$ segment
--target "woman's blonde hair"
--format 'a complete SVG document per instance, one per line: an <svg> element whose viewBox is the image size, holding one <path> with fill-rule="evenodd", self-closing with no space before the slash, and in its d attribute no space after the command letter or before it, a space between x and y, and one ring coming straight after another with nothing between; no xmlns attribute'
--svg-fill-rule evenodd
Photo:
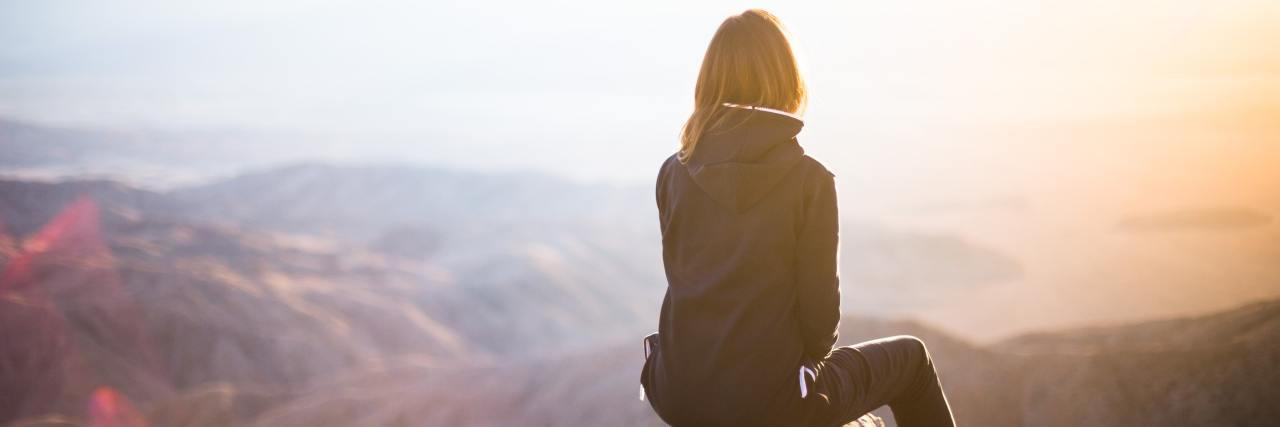
<svg viewBox="0 0 1280 427"><path fill-rule="evenodd" d="M682 129L681 148L676 157L683 163L689 159L702 135L723 130L730 124L725 123L727 104L763 107L795 114L803 113L807 100L806 88L785 30L778 18L764 10L752 9L726 19L717 30L706 51L695 89L695 109Z"/></svg>

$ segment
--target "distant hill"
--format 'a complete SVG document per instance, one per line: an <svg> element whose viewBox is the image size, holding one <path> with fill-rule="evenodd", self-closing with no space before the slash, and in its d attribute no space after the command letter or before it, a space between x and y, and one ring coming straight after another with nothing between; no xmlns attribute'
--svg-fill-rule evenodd
<svg viewBox="0 0 1280 427"><path fill-rule="evenodd" d="M140 190L118 182L101 180L83 180L62 182L22 181L0 179L0 221L10 234L21 236L33 233L78 199L85 197L92 197L100 207L101 221L108 227L117 227L138 219L144 215L149 218L170 218L182 214L184 207L180 202L156 192Z"/></svg>
<svg viewBox="0 0 1280 427"><path fill-rule="evenodd" d="M176 189L172 195L190 205L198 218L262 229L332 236L398 256L439 258L514 241L556 245L569 244L582 249L581 237L606 246L588 250L611 256L632 271L663 283L660 270L656 210L651 187L587 185L533 173L489 174L406 166L301 164L256 172L205 185ZM856 284L859 294L846 299L846 309L889 315L903 309L892 301L912 301L916 306L943 302L959 293L1022 277L1022 267L1017 259L950 234L888 229L874 224L843 223L841 270L847 283Z"/></svg>
<svg viewBox="0 0 1280 427"><path fill-rule="evenodd" d="M487 174L412 166L380 165L369 166L310 164L300 164L244 174L230 179L174 191L173 196L197 207L202 218L265 228L348 237L358 241L376 238L389 227L422 226L478 232L478 226L503 228L504 232L519 232L523 229L574 224L630 224L641 218L650 219L657 216L650 189L634 187L579 184L536 173Z"/></svg>
<svg viewBox="0 0 1280 427"><path fill-rule="evenodd" d="M1129 216L1119 222L1119 229L1131 232L1165 232L1188 231L1228 231L1264 227L1271 223L1273 217L1265 212L1252 209L1233 207L1209 207L1205 208L1178 210Z"/></svg>
<svg viewBox="0 0 1280 427"><path fill-rule="evenodd" d="M844 293L844 309L855 312L876 315L892 315L911 307L927 307L944 303L957 296L977 291L995 284L1016 280L1023 277L1023 267L1017 259L1005 253L977 245L961 237L951 234L889 229L866 224L844 223L840 231L840 272L842 282L850 285L851 292Z"/></svg>
<svg viewBox="0 0 1280 427"><path fill-rule="evenodd" d="M321 157L313 148L325 138L265 131L119 129L51 125L0 117L0 174L15 177L68 178L98 177L125 181L153 188L170 188L236 172L245 168Z"/></svg>

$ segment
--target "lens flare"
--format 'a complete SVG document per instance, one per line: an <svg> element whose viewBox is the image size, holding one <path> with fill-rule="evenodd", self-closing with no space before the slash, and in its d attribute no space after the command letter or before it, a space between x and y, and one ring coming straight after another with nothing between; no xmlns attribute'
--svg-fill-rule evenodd
<svg viewBox="0 0 1280 427"><path fill-rule="evenodd" d="M144 418L134 406L131 401L110 387L99 387L90 394L88 411L90 427L147 427L148 425Z"/></svg>

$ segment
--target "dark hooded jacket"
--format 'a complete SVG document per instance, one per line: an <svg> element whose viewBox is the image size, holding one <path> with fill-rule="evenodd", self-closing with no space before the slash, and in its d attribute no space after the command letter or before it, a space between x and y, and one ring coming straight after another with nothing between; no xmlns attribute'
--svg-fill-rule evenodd
<svg viewBox="0 0 1280 427"><path fill-rule="evenodd" d="M800 396L799 366L823 359L833 348L839 316L839 296L836 260L838 225L833 175L822 164L805 154L795 137L804 125L799 119L770 111L734 108L726 119L727 129L704 136L684 165L674 155L662 165L656 188L668 288L661 309L657 350L647 358L641 380L652 406L665 421L676 426L753 425L796 425L808 406Z"/></svg>

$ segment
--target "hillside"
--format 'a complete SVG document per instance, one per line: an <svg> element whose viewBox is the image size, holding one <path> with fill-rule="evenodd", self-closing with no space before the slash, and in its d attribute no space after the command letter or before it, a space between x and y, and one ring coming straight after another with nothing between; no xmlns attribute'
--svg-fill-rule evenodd
<svg viewBox="0 0 1280 427"><path fill-rule="evenodd" d="M636 339L653 327L663 281L651 224L630 221L630 207L647 198L596 188L546 178L492 177L492 189L511 188L515 195L467 195L451 189L480 177L432 170L320 166L298 166L170 192L147 191L108 181L0 182L0 331L8 340L0 349L0 424L22 420L39 425L82 425L99 416L104 398L120 417L129 408L155 425L457 425L655 425L659 421L636 395L641 362ZM1279 416L1266 399L1278 393L1280 303L1269 302L1208 315L1107 327L1076 328L1025 335L982 346L919 323L850 316L841 321L841 344L894 334L919 335L930 345L962 425L1145 425L1165 423L1260 425ZM1011 258L944 234L905 232L855 224L843 237L856 257L841 260L847 294L863 297L899 286L909 291L947 294L931 283L953 275L950 290L971 290L1024 273ZM490 210L529 211L530 222L504 215L465 214ZM442 209L429 202L400 207L396 200L441 200ZM577 209L539 206L548 199ZM944 273L915 271L936 263ZM527 186L501 184L502 179L526 182Z"/></svg>
<svg viewBox="0 0 1280 427"><path fill-rule="evenodd" d="M1210 315L1149 322L1124 326L1089 328L1019 337L998 344L995 348L1015 361L1023 376L1022 422L1028 425L1048 425L1068 420L1081 424L1154 425L1269 425L1280 418L1280 409L1273 404L1280 389L1280 301L1272 300Z"/></svg>

